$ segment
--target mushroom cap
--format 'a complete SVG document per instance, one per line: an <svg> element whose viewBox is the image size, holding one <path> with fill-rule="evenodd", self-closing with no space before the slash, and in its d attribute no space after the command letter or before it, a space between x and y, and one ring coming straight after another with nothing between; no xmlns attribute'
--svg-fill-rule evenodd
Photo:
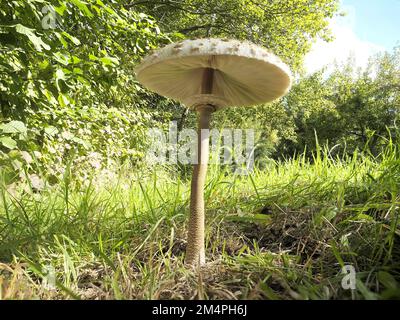
<svg viewBox="0 0 400 320"><path fill-rule="evenodd" d="M217 39L198 39L196 40L186 40L168 45L143 59L135 70L138 80L147 88L161 95L180 101L188 107L194 109L197 105L211 104L217 109L233 106L249 106L272 101L286 94L292 83L290 69L276 56L265 49L252 43L244 41ZM210 93L202 93L202 84L204 71L209 68L213 69L212 78L212 89Z"/></svg>

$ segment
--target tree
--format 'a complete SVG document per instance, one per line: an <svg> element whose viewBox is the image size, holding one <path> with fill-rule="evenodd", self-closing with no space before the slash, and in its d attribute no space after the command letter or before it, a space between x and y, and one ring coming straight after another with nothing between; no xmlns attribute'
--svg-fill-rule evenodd
<svg viewBox="0 0 400 320"><path fill-rule="evenodd" d="M362 148L368 143L370 149L373 153L377 154L380 150L378 143L381 137L387 137L390 131L395 134L396 123L399 119L400 113L400 96L399 92L400 86L400 51L398 47L391 53L386 52L371 58L368 66L366 70L357 70L351 65L347 65L341 70L336 71L330 78L330 85L333 89L334 93L332 100L335 104L341 116L343 140L348 142L353 141L350 145L351 149L358 148Z"/></svg>
<svg viewBox="0 0 400 320"><path fill-rule="evenodd" d="M363 149L367 146L369 150L375 154L379 153L381 149L379 144L390 136L396 139L397 127L400 115L400 51L398 47L391 53L380 54L371 58L368 66L365 70L354 68L354 62L350 60L343 66L336 66L334 72L327 76L322 70L300 80L293 87L290 93L282 102L293 120L295 125L296 139L284 140L279 148L280 152L291 155L295 152L302 152L306 146L309 152L315 150L316 142L315 135L317 135L319 144L327 144L331 147L337 145L335 152L345 151L351 153L356 149Z"/></svg>
<svg viewBox="0 0 400 320"><path fill-rule="evenodd" d="M76 169L85 162L84 157L91 154L105 162L105 159L123 159L129 157L134 160L140 159L144 146L146 129L153 123L152 116L158 110L152 110L137 96L143 92L134 79L133 69L138 60L151 49L170 41L159 29L155 22L145 14L126 9L115 1L88 0L67 0L35 1L18 0L14 1L1 1L0 7L0 159L24 161L23 157L15 158L19 150L34 151L38 161L47 168L46 172L60 175L70 154L75 154ZM9 130L11 124L22 123L27 130L23 135L17 130Z"/></svg>
<svg viewBox="0 0 400 320"><path fill-rule="evenodd" d="M310 49L312 43L316 38L331 39L331 35L328 27L329 20L338 11L339 1L333 0L319 0L315 1L301 0L279 0L275 1L257 0L132 0L124 6L131 10L143 11L155 18L166 33L181 34L186 38L209 37L235 38L245 40L249 40L268 48L289 64L294 73L301 73L303 57ZM219 123L225 122L227 126L231 125L258 129L257 141L258 147L256 154L261 158L266 155L270 155L282 139L294 139L294 127L288 117L283 104L279 103L247 109L243 108L234 108L224 115L216 114L215 117ZM186 112L183 108L171 103L170 108L173 112L173 118L177 119L181 128L183 124L193 126L195 122L194 117Z"/></svg>
<svg viewBox="0 0 400 320"><path fill-rule="evenodd" d="M309 51L312 41L319 37L328 40L332 37L328 29L328 19L333 17L339 6L339 0L278 0L272 1L260 0L132 0L125 6L127 8L145 12L156 18L162 29L168 32L176 32L184 34L186 38L199 37L226 37L253 41L270 49L286 62L290 64L293 70L298 71L301 67L303 57Z"/></svg>

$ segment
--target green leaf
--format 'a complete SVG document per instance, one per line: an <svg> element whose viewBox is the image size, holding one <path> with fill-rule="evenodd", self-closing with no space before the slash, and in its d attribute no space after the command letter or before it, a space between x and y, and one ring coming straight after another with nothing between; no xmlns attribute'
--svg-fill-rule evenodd
<svg viewBox="0 0 400 320"><path fill-rule="evenodd" d="M356 286L358 290L363 296L366 300L376 300L378 299L378 295L375 293L369 290L365 285L360 279L356 279Z"/></svg>
<svg viewBox="0 0 400 320"><path fill-rule="evenodd" d="M9 149L13 149L17 146L17 142L13 139L9 137L5 136L4 137L0 137L0 141L3 146Z"/></svg>
<svg viewBox="0 0 400 320"><path fill-rule="evenodd" d="M119 60L118 59L113 57L107 56L108 57L104 57L100 58L100 61L105 65L117 65L119 64Z"/></svg>
<svg viewBox="0 0 400 320"><path fill-rule="evenodd" d="M81 59L76 56L72 56L72 60L74 64L77 64L82 61Z"/></svg>
<svg viewBox="0 0 400 320"><path fill-rule="evenodd" d="M4 124L1 125L0 128L4 133L24 133L28 130L27 129L24 123L20 121L11 121L11 122Z"/></svg>
<svg viewBox="0 0 400 320"><path fill-rule="evenodd" d="M109 7L104 4L101 0L97 0L96 2L99 6L103 8L109 13L113 15L118 16L118 14L113 10Z"/></svg>
<svg viewBox="0 0 400 320"><path fill-rule="evenodd" d="M68 38L70 41L76 45L80 45L81 44L80 40L75 37L64 31L63 33L62 31L62 35Z"/></svg>
<svg viewBox="0 0 400 320"><path fill-rule="evenodd" d="M396 289L398 288L398 284L396 280L392 275L387 272L383 271L379 271L378 274L378 278L380 282L381 283L388 289Z"/></svg>
<svg viewBox="0 0 400 320"><path fill-rule="evenodd" d="M83 77L81 76L77 76L77 80L81 83L85 85L90 85L90 82Z"/></svg>
<svg viewBox="0 0 400 320"><path fill-rule="evenodd" d="M61 16L63 16L65 11L66 10L67 10L66 4L65 3L61 3L59 7L55 7L55 9L56 13L57 13Z"/></svg>
<svg viewBox="0 0 400 320"><path fill-rule="evenodd" d="M371 222L375 221L373 217L369 215L361 213L359 213L355 218L354 220L360 220L371 221Z"/></svg>
<svg viewBox="0 0 400 320"><path fill-rule="evenodd" d="M266 215L260 214L255 214L253 215L230 215L226 217L226 220L230 221L245 222L255 222L270 223L272 219L271 218L271 217Z"/></svg>
<svg viewBox="0 0 400 320"><path fill-rule="evenodd" d="M57 134L58 133L58 129L56 127L52 126L47 126L44 130L46 134L50 135L48 136L53 136Z"/></svg>
<svg viewBox="0 0 400 320"><path fill-rule="evenodd" d="M75 5L84 15L90 18L94 16L93 15L87 6L83 1L79 0L71 0L71 3Z"/></svg>
<svg viewBox="0 0 400 320"><path fill-rule="evenodd" d="M335 241L330 241L331 248L333 253L335 257L339 263L341 267L342 268L343 268L345 264L337 247L335 243L333 242Z"/></svg>
<svg viewBox="0 0 400 320"><path fill-rule="evenodd" d="M16 32L27 36L32 43L36 49L37 51L41 52L43 48L47 50L50 50L50 46L45 43L40 37L35 34L34 29L31 29L20 24L17 24L15 27Z"/></svg>
<svg viewBox="0 0 400 320"><path fill-rule="evenodd" d="M83 75L83 70L80 68L73 68L73 73L76 74Z"/></svg>
<svg viewBox="0 0 400 320"><path fill-rule="evenodd" d="M55 33L55 34L63 46L64 48L68 48L68 44L60 33L56 32Z"/></svg>
<svg viewBox="0 0 400 320"><path fill-rule="evenodd" d="M56 85L58 90L60 91L61 89L59 85L59 81L61 80L65 80L65 74L63 70L62 69L58 69L56 72L55 76L56 80Z"/></svg>
<svg viewBox="0 0 400 320"><path fill-rule="evenodd" d="M90 55L88 56L90 60L94 61L98 60L98 58L92 54L88 54Z"/></svg>
<svg viewBox="0 0 400 320"><path fill-rule="evenodd" d="M65 106L69 105L70 101L68 99L64 94L60 93L59 93L58 98L58 100L59 104L63 107L67 107Z"/></svg>
<svg viewBox="0 0 400 320"><path fill-rule="evenodd" d="M264 282L260 282L259 285L263 292L269 300L279 300L279 296L266 284Z"/></svg>
<svg viewBox="0 0 400 320"><path fill-rule="evenodd" d="M58 62L66 66L67 65L69 64L70 60L70 56L68 54L61 52L57 52L53 54L53 56L57 62Z"/></svg>

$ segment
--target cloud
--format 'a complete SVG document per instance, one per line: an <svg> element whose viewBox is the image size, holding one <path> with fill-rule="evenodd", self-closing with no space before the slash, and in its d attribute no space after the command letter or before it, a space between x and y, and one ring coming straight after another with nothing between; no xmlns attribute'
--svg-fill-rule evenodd
<svg viewBox="0 0 400 320"><path fill-rule="evenodd" d="M328 65L328 72L332 67L332 63L344 63L351 57L355 62L356 66L361 67L366 67L369 57L379 52L385 51L385 48L371 42L361 40L355 33L354 30L356 22L356 13L353 6L341 6L347 14L345 17L337 17L331 20L330 27L334 36L334 40L328 43L322 40L318 40L313 46L311 51L305 56L305 66L307 73L312 73Z"/></svg>

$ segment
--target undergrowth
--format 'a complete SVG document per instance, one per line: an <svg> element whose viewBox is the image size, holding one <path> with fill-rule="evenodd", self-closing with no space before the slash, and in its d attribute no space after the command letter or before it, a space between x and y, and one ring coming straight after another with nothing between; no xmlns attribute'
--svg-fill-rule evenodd
<svg viewBox="0 0 400 320"><path fill-rule="evenodd" d="M113 177L94 177L83 185L76 183L73 168L67 168L63 181L58 185L36 190L27 182L11 189L3 184L0 189L0 299L293 299L383 299L400 298L400 231L399 227L400 181L400 156L398 146L389 142L385 150L377 157L362 153L339 157L330 156L329 150L319 150L310 161L301 154L290 160L268 162L263 170L255 170L248 175L238 175L215 165L210 165L206 189L206 266L198 270L187 270L183 263L186 240L186 229L190 183L168 168L159 167L152 171L128 172L122 169ZM356 289L346 289L346 275L342 271L343 266L353 266L356 273Z"/></svg>

